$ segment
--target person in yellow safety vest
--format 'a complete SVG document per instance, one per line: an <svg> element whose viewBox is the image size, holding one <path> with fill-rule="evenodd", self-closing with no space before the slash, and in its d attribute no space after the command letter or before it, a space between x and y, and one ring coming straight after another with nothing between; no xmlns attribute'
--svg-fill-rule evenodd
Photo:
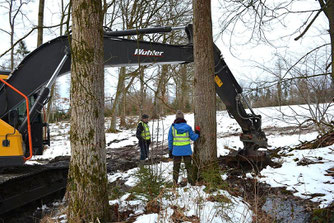
<svg viewBox="0 0 334 223"><path fill-rule="evenodd" d="M139 141L140 153L140 160L143 161L149 158L149 146L151 142L151 138L149 129L148 124L149 117L147 114L143 114L141 120L138 124L137 126L136 137L137 137Z"/></svg>
<svg viewBox="0 0 334 223"><path fill-rule="evenodd" d="M187 172L187 178L189 183L193 185L194 183L192 169L192 148L191 150L190 140L196 141L200 136L200 127L196 125L195 132L192 129L187 123L184 118L184 114L180 111L176 111L176 118L170 128L168 136L168 141L169 157L173 159L173 180L176 185L178 182L180 165L183 158Z"/></svg>

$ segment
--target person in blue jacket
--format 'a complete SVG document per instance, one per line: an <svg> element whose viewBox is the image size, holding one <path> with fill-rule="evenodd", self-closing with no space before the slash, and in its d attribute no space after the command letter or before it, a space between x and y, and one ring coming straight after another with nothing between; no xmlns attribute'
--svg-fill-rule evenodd
<svg viewBox="0 0 334 223"><path fill-rule="evenodd" d="M190 140L195 141L199 138L200 134L200 127L196 126L195 133L192 129L191 126L189 126L184 118L184 114L178 110L176 113L176 118L170 128L168 136L168 141L169 157L173 159L173 180L175 184L177 184L179 175L180 165L183 158L187 172L187 178L189 183L193 185L194 183L192 173L192 165L191 167L192 159L192 151L191 147Z"/></svg>

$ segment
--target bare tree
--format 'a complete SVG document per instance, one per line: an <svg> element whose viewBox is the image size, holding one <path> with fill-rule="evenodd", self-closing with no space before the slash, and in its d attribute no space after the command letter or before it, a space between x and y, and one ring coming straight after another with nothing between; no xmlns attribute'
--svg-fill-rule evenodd
<svg viewBox="0 0 334 223"><path fill-rule="evenodd" d="M249 40L264 41L269 44L273 45L273 42L269 40L268 36L275 27L271 26L275 23L281 24L289 28L290 23L285 24L285 19L291 15L295 18L304 18L297 29L290 29L281 37L290 37L294 36L296 41L306 37L312 27L314 27L321 14L324 14L328 22L328 30L323 30L322 33L329 33L330 41L313 46L313 48L298 58L293 56L296 52L291 53L290 59L287 59L287 54L283 55L277 53L276 57L279 61L279 67L270 67L262 65L257 66L275 77L258 84L260 85L255 88L262 91L262 96L257 90L257 105L260 99L263 99L262 105L267 105L277 99L272 97L276 94L280 105L284 99L288 104L304 104L309 111L309 116L303 118L306 122L300 123L299 115L293 111L296 122L301 128L306 125L315 127L321 134L333 128L333 124L327 114L328 109L332 106L334 77L333 71L334 27L334 2L331 0L316 0L310 9L306 10L297 10L293 7L296 1L290 0L273 1L247 0L248 1L223 0L222 7L228 12L222 17L223 30L230 33L234 33L236 27L241 24L251 30Z"/></svg>
<svg viewBox="0 0 334 223"><path fill-rule="evenodd" d="M126 108L126 106L122 107L122 104L119 103L121 102L125 103L126 97L126 95L130 87L133 83L134 79L135 79L142 68L138 68L129 73L126 73L126 69L125 67L121 67L119 71L119 77L118 79L116 91L111 110L112 118L111 116L110 126L108 130L110 132L115 132L116 130L116 116L117 108L121 108L118 110L125 112ZM125 87L125 83L128 78L129 80L126 86ZM127 123L122 123L124 124L120 126L125 126L126 124Z"/></svg>
<svg viewBox="0 0 334 223"><path fill-rule="evenodd" d="M108 131L111 132L115 132L116 130L116 110L119 103L121 96L122 98L122 93L124 88L124 84L126 76L126 71L125 67L121 67L119 70L119 75L117 87L115 96L112 107L111 112L112 115L111 120L110 126Z"/></svg>
<svg viewBox="0 0 334 223"><path fill-rule="evenodd" d="M298 62L299 66L295 66L290 63L287 60L281 59L285 64L284 66L286 70L285 72L289 72L290 74L289 78L282 80L282 83L288 83L290 87L288 98L292 101L288 104L301 104L300 106L308 110L308 115L301 117L298 113L294 111L293 107L289 106L294 115L290 118L294 118L296 124L301 128L310 127L314 127L320 134L324 134L332 129L333 129L332 116L328 113L329 109L333 107L333 89L331 85L330 76L325 75L321 75L321 73L326 72L322 66L317 67L317 64L321 64L321 55L320 57L313 55L309 58L308 58L303 62ZM286 117L290 115L282 113ZM299 120L306 120L302 122Z"/></svg>
<svg viewBox="0 0 334 223"><path fill-rule="evenodd" d="M211 6L210 1L204 0L193 0L194 20L194 61L195 65L194 86L194 105L195 125L199 125L201 128L201 137L195 142L194 153L197 172L197 178L201 177L201 173L206 169L214 170L213 164L216 162L217 158L216 125L216 111L215 107L216 101L216 96L214 78L213 38L212 37Z"/></svg>
<svg viewBox="0 0 334 223"><path fill-rule="evenodd" d="M290 60L278 55L278 61L274 68L268 67L265 68L266 72L272 75L273 78L263 81L257 83L255 88L249 90L248 92L255 92L252 98L253 104L256 106L269 106L292 105L296 105L297 104L308 111L303 117L293 108L296 106L289 106L290 108L289 112L284 112L279 108L282 114L282 117L292 120L289 124L294 124L301 129L308 128L315 128L322 135L333 128L332 117L328 112L331 107L333 107L333 89L331 85L330 75L322 75L327 72L325 67L317 65L324 63L322 62L328 58L323 56L323 53L315 53L304 57L304 59L292 64ZM281 96L281 100L277 99Z"/></svg>
<svg viewBox="0 0 334 223"><path fill-rule="evenodd" d="M281 34L287 36L296 36L294 40L298 40L305 36L305 35L315 23L320 14L324 13L328 20L329 28L327 31L330 37L330 44L331 48L330 59L323 66L329 69L331 68L330 74L332 78L332 82L334 82L333 66L334 36L334 2L331 0L316 0L319 4L320 7L308 10L295 10L291 9L295 1L291 0L270 1L252 0L241 1L239 0L223 0L221 5L225 12L222 17L221 20L222 33L227 33L229 34L234 33L236 28L241 24L249 30L251 30L249 38L249 41L264 41L270 45L274 44L268 38L274 28L272 26L274 22L289 27L289 24L285 24L284 20L287 16L292 15L295 17L304 17L305 21L300 24L299 28L292 30L287 34ZM326 43L325 45L321 45L321 47L327 47ZM319 46L315 46L317 49Z"/></svg>
<svg viewBox="0 0 334 223"><path fill-rule="evenodd" d="M169 80L173 79L175 86L175 93L174 110L180 109L184 111L185 105L189 104L188 90L192 83L190 77L193 72L187 72L187 68L191 67L191 65L161 65L161 68L157 74L153 79L155 82L156 89L154 91L154 112L153 117L157 117L166 113L165 110L169 108L165 105L168 103L167 96L167 88ZM161 10L153 17L154 23L160 26L170 26L179 27L191 23L192 15L191 1L187 0L186 1L176 0L168 0ZM186 44L187 38L184 32L173 32L166 34L156 34L149 37L150 40L155 42L160 41L163 43L174 44Z"/></svg>
<svg viewBox="0 0 334 223"><path fill-rule="evenodd" d="M153 111L152 118L157 118L161 115L164 115L164 113L162 109L162 105L161 107L159 101L162 100L162 103L168 103L166 95L166 91L167 85L169 79L168 75L168 71L169 65L163 65L159 68L161 68L158 72L158 77L156 77L156 81L155 82L156 86L156 90L154 92L154 99L153 104L154 108Z"/></svg>
<svg viewBox="0 0 334 223"><path fill-rule="evenodd" d="M112 7L114 12L118 11L120 14L116 16L114 15L108 16L107 20L109 21L109 18L117 20L117 18L121 18L122 24L122 29L145 28L151 24L151 21L154 15L158 13L162 6L165 4L166 0L162 1L153 1L137 0L133 1L127 0L123 0L121 1L117 1L116 6ZM125 90L130 89L126 87L124 82L127 78L127 73L126 68L122 68L119 76L115 99L113 103L113 107L111 112L112 116L110 127L110 131L116 131L116 120L117 112L116 108L119 107L118 111L123 111L123 118L124 114L126 103L125 104L127 92ZM144 69L137 69L137 76L140 82L140 98L139 102L140 110L141 115L143 111L143 106L145 103L145 98ZM132 83L133 80L132 77L136 74L130 69ZM125 120L126 119L122 118L122 125L125 125ZM107 25L113 25L115 22L108 22ZM141 39L144 37L140 35L136 38Z"/></svg>
<svg viewBox="0 0 334 223"><path fill-rule="evenodd" d="M8 11L8 17L9 27L10 27L9 31L0 28L0 32L1 31L9 35L10 39L10 69L13 70L15 65L14 56L15 49L14 48L15 27L19 15L20 16L25 17L25 15L23 11L24 6L28 5L31 1L32 0L24 0L16 1L10 0L6 0L1 3L1 6L7 9Z"/></svg>
<svg viewBox="0 0 334 223"><path fill-rule="evenodd" d="M104 119L104 69L103 60L104 56L103 37L103 13L101 1L73 0L72 5L73 12L72 19L71 62L71 128L70 132L71 150L71 158L69 170L67 190L68 206L68 222L104 222L108 221L108 201L107 184L106 161Z"/></svg>

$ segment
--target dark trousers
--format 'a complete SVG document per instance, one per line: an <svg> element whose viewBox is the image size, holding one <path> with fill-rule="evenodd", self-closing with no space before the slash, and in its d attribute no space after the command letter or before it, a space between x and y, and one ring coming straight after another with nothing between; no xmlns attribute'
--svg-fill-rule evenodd
<svg viewBox="0 0 334 223"><path fill-rule="evenodd" d="M184 164L185 162L185 166L187 173L187 178L189 183L192 184L193 184L193 178L192 174L193 174L191 162L192 161L192 157L190 156L174 156L173 159L173 179L175 183L178 183L179 172L181 163L183 157Z"/></svg>
<svg viewBox="0 0 334 223"><path fill-rule="evenodd" d="M149 157L149 149L150 141L148 140L141 140L139 141L140 153L140 160L144 160Z"/></svg>

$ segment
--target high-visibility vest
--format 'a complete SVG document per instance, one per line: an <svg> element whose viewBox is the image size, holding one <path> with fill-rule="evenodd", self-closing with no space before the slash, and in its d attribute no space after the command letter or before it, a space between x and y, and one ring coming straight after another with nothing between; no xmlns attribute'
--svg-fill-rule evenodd
<svg viewBox="0 0 334 223"><path fill-rule="evenodd" d="M138 123L141 123L143 127L143 131L141 132L141 136L144 140L148 140L151 139L149 128L147 124L141 121Z"/></svg>
<svg viewBox="0 0 334 223"><path fill-rule="evenodd" d="M189 132L181 133L183 134L178 134L176 129L175 129L173 125L172 128L173 142L173 146L182 146L189 145L190 143L190 141Z"/></svg>

